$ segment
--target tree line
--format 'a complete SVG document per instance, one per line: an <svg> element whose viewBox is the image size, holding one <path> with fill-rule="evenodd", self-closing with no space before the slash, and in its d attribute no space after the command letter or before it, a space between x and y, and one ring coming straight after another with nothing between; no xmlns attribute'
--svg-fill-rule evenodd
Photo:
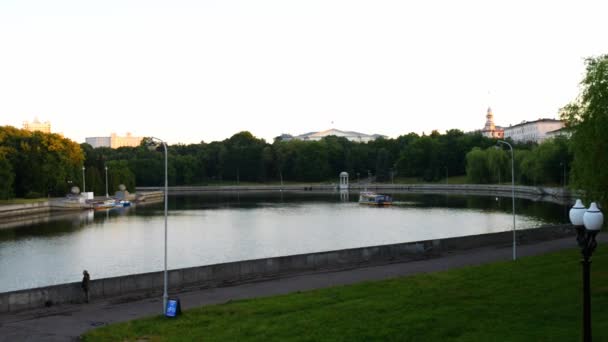
<svg viewBox="0 0 608 342"><path fill-rule="evenodd" d="M483 137L479 134L466 134L458 130L451 130L442 135L435 131L429 135L412 133L393 139L379 139L366 143L351 142L345 138L330 136L318 141L283 140L277 139L271 143L255 137L250 132L240 132L222 141L184 145L180 144L168 146L168 176L170 185L198 185L249 182L336 182L340 172L345 171L349 173L352 181L366 181L370 178L379 182L389 181L393 177L415 177L428 181L440 180L447 175L465 175L465 154L476 146L487 147L494 144L493 140ZM34 133L6 126L0 129L0 194L2 198L64 195L74 184L100 195L105 193L106 166L110 194L116 190L119 184L125 184L132 192L136 186L153 186L164 184L164 155L160 146L151 149L144 141L139 147L105 148L93 148L86 143L79 145L56 134ZM82 170L85 166L85 181L83 185Z"/></svg>
<svg viewBox="0 0 608 342"><path fill-rule="evenodd" d="M510 158L507 151L494 149L496 141L476 133L465 133L459 130L449 130L444 135L434 131L429 135L412 133L393 139L379 139L365 143L353 142L341 137L330 136L318 141L282 140L276 139L272 144L255 137L249 132L240 132L222 141L208 143L168 145L168 179L170 185L194 185L281 182L337 182L339 172L347 171L352 182L387 182L395 178L415 178L429 182L441 180L448 176L466 175L471 183L494 183L510 181ZM64 195L73 184L98 194L105 194L107 167L108 191L111 195L122 183L132 192L136 186L155 186L164 184L164 154L161 146L150 147L146 138L139 147L105 148L93 148L86 143L79 145L56 134L33 133L5 126L0 132L1 197L32 197L38 195ZM567 139L554 139L538 146L531 144L515 144L516 178L520 184L561 184L563 171L571 165L572 157L569 153ZM85 181L83 185L82 172L83 165L85 169Z"/></svg>
<svg viewBox="0 0 608 342"><path fill-rule="evenodd" d="M276 139L272 144L255 137L249 132L240 132L227 139L218 142L168 146L169 185L196 185L251 182L337 182L338 174L343 171L349 172L351 181L367 181L371 177L374 181L385 182L394 177L415 177L428 181L443 179L447 173L451 175L465 175L465 154L476 146L488 147L495 142L478 134L466 134L458 130L450 130L443 135L435 131L428 135L411 133L394 139L379 139L366 143L352 142L343 137L330 136L318 141L302 141L298 140L284 141ZM86 158L87 183L94 187L101 181L103 165L108 165L109 182L112 187L123 182L128 188L134 185L147 186L161 185L164 181L164 155L161 147L151 151L144 142L140 147L111 149L105 148L92 148L86 144L82 145Z"/></svg>

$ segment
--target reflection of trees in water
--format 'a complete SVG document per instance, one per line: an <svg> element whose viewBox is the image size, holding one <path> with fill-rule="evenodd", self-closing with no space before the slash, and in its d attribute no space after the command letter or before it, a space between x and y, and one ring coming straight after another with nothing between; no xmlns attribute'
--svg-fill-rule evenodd
<svg viewBox="0 0 608 342"><path fill-rule="evenodd" d="M72 233L82 229L93 222L93 211L79 211L77 212L49 213L44 215L26 218L16 221L11 228L6 228L0 229L0 241L17 240L34 236L39 237L51 237L64 235ZM12 223L5 223L9 225Z"/></svg>
<svg viewBox="0 0 608 342"><path fill-rule="evenodd" d="M278 191L274 192L219 192L169 197L169 210L183 210L228 208L251 209L277 204L286 205L313 202L325 202L332 203L344 201L345 196L339 192L301 192ZM512 213L512 206L511 197L441 194L388 193L393 196L395 202L407 203L402 207L468 209L494 211L508 213ZM515 198L516 214L538 218L550 223L561 223L568 222L567 214L568 210L567 206L554 203ZM158 211L163 209L162 203L154 206L147 207L142 215L158 215ZM348 202L354 202L358 200L359 191L348 192Z"/></svg>
<svg viewBox="0 0 608 342"><path fill-rule="evenodd" d="M401 194L397 193L392 195L395 201L399 201L408 202L408 206L420 208L442 208L465 209L472 209L502 212L512 214L512 204L511 197L484 196L466 195L438 194ZM555 203L515 198L516 215L528 216L538 218L549 223L568 223L568 206Z"/></svg>
<svg viewBox="0 0 608 342"><path fill-rule="evenodd" d="M144 203L131 207L106 211L88 212L77 212L45 214L36 221L32 219L26 219L13 227L0 229L0 241L16 240L30 237L59 236L76 232L91 224L99 224L118 219L123 216L135 215L144 220L149 220L164 214L164 202L160 201L155 203ZM339 203L346 198L338 192L303 192L277 191L273 192L220 192L201 194L169 196L169 211L180 210L220 209L225 208L252 209L275 206L286 207L300 205L307 203ZM443 208L479 210L511 214L511 197L437 194L387 193L392 195L395 202L394 209L407 208ZM548 223L568 223L568 207L559 204L521 199L516 199L516 214L540 219ZM359 191L348 192L348 202L358 201Z"/></svg>

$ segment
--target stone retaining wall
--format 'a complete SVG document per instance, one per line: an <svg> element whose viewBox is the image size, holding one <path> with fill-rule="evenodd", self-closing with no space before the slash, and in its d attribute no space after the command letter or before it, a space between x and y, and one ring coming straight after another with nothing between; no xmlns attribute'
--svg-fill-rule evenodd
<svg viewBox="0 0 608 342"><path fill-rule="evenodd" d="M509 246L512 241L512 232L505 232L472 236L349 249L233 262L172 270L168 274L170 294L189 289L222 286L264 279L294 275L303 273L353 268L397 262L403 262L438 257L447 252L492 246ZM0 312L12 312L59 304L83 302L83 295L79 282L10 292L0 293ZM91 300L125 297L140 298L161 295L163 287L163 271L91 280L90 287ZM517 231L518 243L531 243L573 235L570 225L562 225Z"/></svg>
<svg viewBox="0 0 608 342"><path fill-rule="evenodd" d="M44 202L16 204L0 205L0 218L14 216L27 215L41 213L50 211L50 206L49 201L44 201Z"/></svg>
<svg viewBox="0 0 608 342"><path fill-rule="evenodd" d="M460 194L491 195L510 196L512 192L512 186L507 185L465 184L373 184L350 184L349 191L356 191L366 190L375 191L388 191L392 190L419 193L448 193L452 192ZM180 194L214 192L231 191L235 192L260 191L337 191L337 184L322 184L313 185L301 184L299 185L263 185L241 186L177 186L169 187L170 194ZM570 199L571 193L567 189L529 186L514 186L515 197L533 199L545 197L561 198ZM136 191L163 191L164 187L138 187Z"/></svg>

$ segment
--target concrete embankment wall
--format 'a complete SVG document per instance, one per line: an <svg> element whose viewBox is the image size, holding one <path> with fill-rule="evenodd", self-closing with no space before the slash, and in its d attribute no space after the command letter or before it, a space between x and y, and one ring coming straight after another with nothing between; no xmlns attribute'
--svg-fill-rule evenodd
<svg viewBox="0 0 608 342"><path fill-rule="evenodd" d="M398 262L404 262L435 257L439 257L444 253L481 247L510 245L512 241L512 231L489 234L359 248L232 262L173 270L168 273L170 294L189 289L222 286L258 280L329 270L345 269ZM91 280L90 287L91 300L114 298L123 300L161 295L163 286L163 271ZM59 304L83 302L83 293L79 282L10 292L0 293L0 312L12 312ZM517 232L518 243L531 243L573 235L572 228L568 225L522 230Z"/></svg>
<svg viewBox="0 0 608 342"><path fill-rule="evenodd" d="M514 188L508 185L464 184L373 184L350 184L349 191L356 191L366 190L375 191L394 191L418 193L453 193L469 195L489 195L510 196ZM337 184L331 184L311 185L303 184L298 185L262 185L240 186L177 186L169 187L169 194L180 194L230 191L234 192L261 191L337 191ZM568 199L572 195L568 189L557 188L526 186L515 186L514 189L515 196L519 198L530 198L534 199L543 197L562 198ZM163 191L164 187L138 187L136 191Z"/></svg>
<svg viewBox="0 0 608 342"><path fill-rule="evenodd" d="M17 204L0 205L0 218L13 216L17 216L35 214L48 212L51 210L50 206L49 201L44 201L44 202Z"/></svg>

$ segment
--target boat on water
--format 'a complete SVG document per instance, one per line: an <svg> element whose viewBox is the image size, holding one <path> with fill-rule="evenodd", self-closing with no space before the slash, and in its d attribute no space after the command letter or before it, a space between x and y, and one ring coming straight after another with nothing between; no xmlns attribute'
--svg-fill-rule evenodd
<svg viewBox="0 0 608 342"><path fill-rule="evenodd" d="M130 201L126 200L120 200L112 198L107 198L109 199L102 200L98 200L88 201L92 208L96 210L112 209L117 208L130 207L132 203Z"/></svg>
<svg viewBox="0 0 608 342"><path fill-rule="evenodd" d="M392 197L388 195L378 194L371 192L361 192L359 198L359 203L361 204L377 206L388 206L392 204Z"/></svg>
<svg viewBox="0 0 608 342"><path fill-rule="evenodd" d="M105 200L91 201L90 203L93 207L93 209L97 210L110 209L115 207L117 202L113 199L109 199Z"/></svg>

